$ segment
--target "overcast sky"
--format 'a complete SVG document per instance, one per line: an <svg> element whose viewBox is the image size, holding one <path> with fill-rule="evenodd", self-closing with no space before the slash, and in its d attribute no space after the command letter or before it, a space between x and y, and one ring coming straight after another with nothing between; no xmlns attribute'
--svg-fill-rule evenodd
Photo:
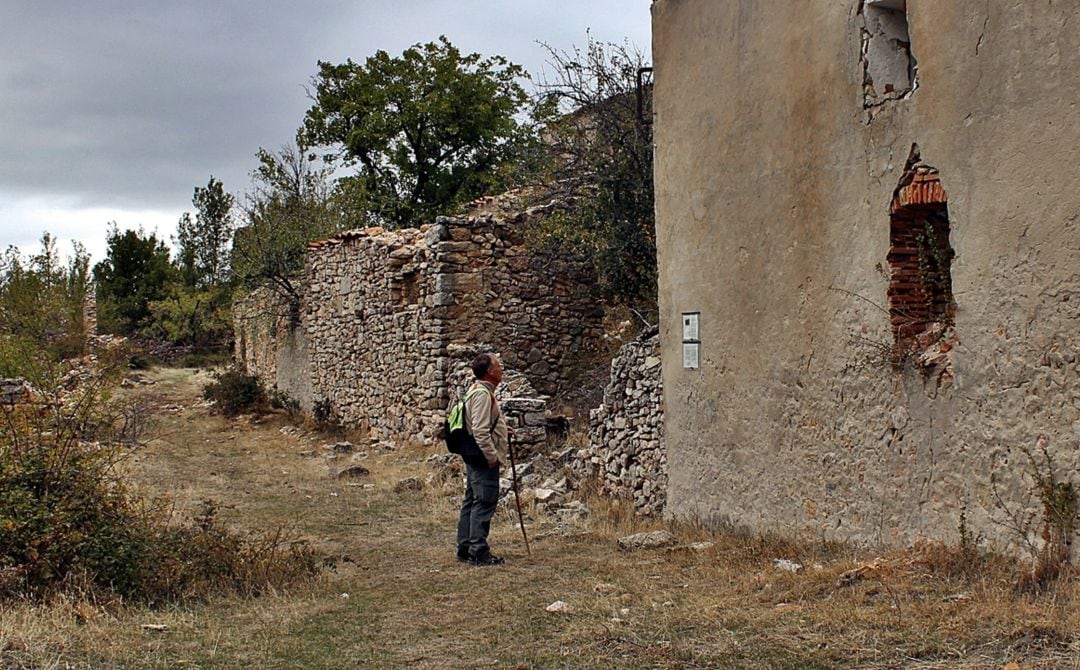
<svg viewBox="0 0 1080 670"><path fill-rule="evenodd" d="M60 238L65 251L73 238L85 243L96 261L102 259L107 222L116 221L122 229L143 227L168 239L181 212L191 210L192 189L214 175L235 195L246 190L258 147L276 148L290 141L310 104L303 88L315 72L317 61L362 61L380 48L396 56L413 43L432 41L444 33L461 51L503 55L536 74L544 65L546 55L537 40L563 50L586 43L586 30L601 41L629 41L647 53L650 39L649 0L322 0L310 2L276 0L0 0L0 249L12 244L31 252L45 229Z"/></svg>

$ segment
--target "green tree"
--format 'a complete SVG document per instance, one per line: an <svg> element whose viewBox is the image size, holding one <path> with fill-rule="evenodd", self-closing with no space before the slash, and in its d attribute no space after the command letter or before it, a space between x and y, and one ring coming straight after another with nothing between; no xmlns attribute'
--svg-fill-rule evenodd
<svg viewBox="0 0 1080 670"><path fill-rule="evenodd" d="M235 224L233 213L235 198L224 190L222 182L211 176L206 187L195 187L192 203L196 210L194 218L188 211L182 215L177 226L177 234L174 239L177 250L177 260L181 278L187 286L203 289L210 286L226 284L229 279L229 253Z"/></svg>
<svg viewBox="0 0 1080 670"><path fill-rule="evenodd" d="M170 282L164 295L150 302L148 306L151 317L146 333L175 345L192 347L202 351L219 349L226 343L231 332L230 316L231 286L231 246L236 223L234 213L235 197L225 191L222 182L211 176L205 187L195 187L192 202L196 215L185 211L177 224L177 235L173 238L177 253L175 261L178 281Z"/></svg>
<svg viewBox="0 0 1080 670"><path fill-rule="evenodd" d="M202 352L219 350L225 346L231 335L232 329L230 307L231 291L228 286L214 285L203 288L190 286L181 281L173 281L167 287L165 297L151 302L148 307L151 315L150 326L146 331L151 336L162 339L174 345L191 347Z"/></svg>
<svg viewBox="0 0 1080 670"><path fill-rule="evenodd" d="M16 376L24 373L21 366L30 351L44 353L54 360L76 356L82 353L85 339L83 316L84 303L89 284L89 257L84 247L76 241L66 262L62 261L55 238L46 232L42 235L39 252L25 259L16 247L9 247L0 258L0 376Z"/></svg>
<svg viewBox="0 0 1080 670"><path fill-rule="evenodd" d="M585 50L559 51L547 46L551 68L546 79L538 83L538 95L548 104L556 105L562 115L546 127L545 137L552 146L552 174L548 180L559 185L575 206L548 221L537 235L543 243L581 250L595 264L603 293L611 302L628 306L655 319L657 307L657 272L653 186L652 126L639 120L637 85L638 69L644 66L644 55L629 45L597 42L590 37ZM645 88L644 116L651 114L651 88Z"/></svg>
<svg viewBox="0 0 1080 670"><path fill-rule="evenodd" d="M438 41L411 47L396 58L380 50L362 65L348 60L343 64L319 63L319 74L312 79L314 104L307 112L300 133L304 143L332 148L329 159L340 158L358 171L340 185L361 201L374 220L393 227L413 225L493 189L504 188L507 167L530 140L532 130L516 118L528 104L528 96L518 82L525 71L500 56L464 55L443 36Z"/></svg>
<svg viewBox="0 0 1080 670"><path fill-rule="evenodd" d="M97 292L99 327L105 332L127 335L137 334L151 326L150 303L167 297L170 283L176 280L176 270L172 264L168 247L152 233L148 235L141 230L127 230L120 232L114 222L108 234L106 258L94 266L93 273Z"/></svg>
<svg viewBox="0 0 1080 670"><path fill-rule="evenodd" d="M253 186L248 195L243 214L245 226L237 230L232 259L234 277L239 285L249 290L266 286L283 299L293 313L298 308L300 296L299 277L303 271L307 243L330 236L346 227L347 216L342 201L346 197L333 189L330 180L331 168L307 157L307 147L299 144L283 147L275 153L261 148L257 154L259 165L252 173Z"/></svg>

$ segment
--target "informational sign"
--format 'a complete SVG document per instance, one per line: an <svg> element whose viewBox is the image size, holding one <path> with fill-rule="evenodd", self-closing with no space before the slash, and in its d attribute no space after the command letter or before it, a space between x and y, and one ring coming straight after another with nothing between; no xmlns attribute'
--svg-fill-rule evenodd
<svg viewBox="0 0 1080 670"><path fill-rule="evenodd" d="M700 367L700 343L683 343L683 367L686 369L696 369Z"/></svg>
<svg viewBox="0 0 1080 670"><path fill-rule="evenodd" d="M682 314L682 320L683 336L682 340L683 348L683 369L696 369L700 367L700 353L699 312L686 312Z"/></svg>
<svg viewBox="0 0 1080 670"><path fill-rule="evenodd" d="M682 315L683 323L683 336L682 338L684 342L699 342L699 313L685 313Z"/></svg>

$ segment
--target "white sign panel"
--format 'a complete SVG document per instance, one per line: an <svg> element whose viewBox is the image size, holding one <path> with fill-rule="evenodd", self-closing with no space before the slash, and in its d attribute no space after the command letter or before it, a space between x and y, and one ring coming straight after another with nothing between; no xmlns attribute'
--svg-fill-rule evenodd
<svg viewBox="0 0 1080 670"><path fill-rule="evenodd" d="M699 353L700 343L683 343L683 367L687 369L696 369L700 367L699 362Z"/></svg>
<svg viewBox="0 0 1080 670"><path fill-rule="evenodd" d="M683 323L683 342L699 341L699 313L685 313L682 315Z"/></svg>

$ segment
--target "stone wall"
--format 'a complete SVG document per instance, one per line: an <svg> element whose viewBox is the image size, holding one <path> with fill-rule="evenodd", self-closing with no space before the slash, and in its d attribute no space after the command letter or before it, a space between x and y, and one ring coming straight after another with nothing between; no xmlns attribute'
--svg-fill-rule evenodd
<svg viewBox="0 0 1080 670"><path fill-rule="evenodd" d="M442 217L419 228L393 231L376 228L349 231L309 245L305 274L305 294L292 346L285 335L293 331L277 323L268 329L238 315L238 361L281 389L289 383L284 377L306 376L310 381L310 399L301 405L306 411L321 403L346 425L366 428L379 438L428 442L434 437L454 388L450 378L455 369L451 348L484 348L501 353L506 369L520 371L532 397L554 394L571 381L581 359L590 355L601 339L603 311L596 293L596 282L586 265L558 254L525 248L524 230L559 205L555 203L527 207L526 193L513 192L475 202L460 216ZM526 403L517 409L525 441L538 428L536 403ZM284 359L292 361L290 371L280 367Z"/></svg>
<svg viewBox="0 0 1080 670"><path fill-rule="evenodd" d="M314 403L307 343L307 331L293 315L289 305L282 297L267 289L260 289L235 301L233 305L234 324L235 358L241 369L259 377L272 389L310 412Z"/></svg>
<svg viewBox="0 0 1080 670"><path fill-rule="evenodd" d="M570 466L579 478L598 477L601 493L633 500L637 514L648 515L663 512L667 493L667 466L663 419L663 390L658 329L650 328L622 347L611 365L610 381L604 392L603 404L590 412L588 448L580 450Z"/></svg>

